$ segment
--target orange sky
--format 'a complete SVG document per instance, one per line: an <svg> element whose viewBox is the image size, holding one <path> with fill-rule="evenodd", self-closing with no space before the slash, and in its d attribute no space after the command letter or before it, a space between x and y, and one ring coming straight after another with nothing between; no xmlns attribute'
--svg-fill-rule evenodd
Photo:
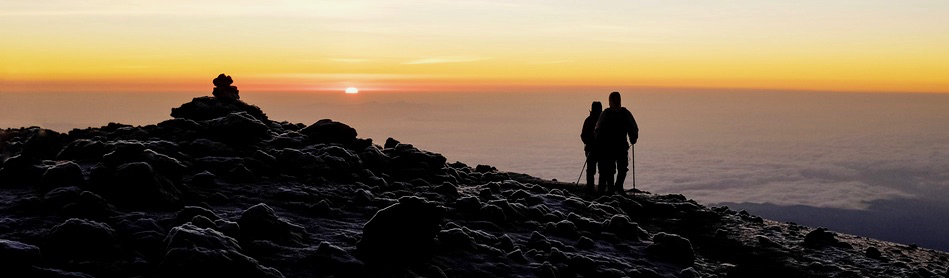
<svg viewBox="0 0 949 278"><path fill-rule="evenodd" d="M367 91L409 91L550 90L584 87L666 87L775 89L884 92L949 92L949 2L919 1L727 1L599 1L595 2L557 1L411 1L347 1L325 2L299 1L151 1L121 2L33 1L0 4L0 92L125 92L208 91L211 78L222 72L232 75L242 90L267 91L338 91L351 86Z"/></svg>

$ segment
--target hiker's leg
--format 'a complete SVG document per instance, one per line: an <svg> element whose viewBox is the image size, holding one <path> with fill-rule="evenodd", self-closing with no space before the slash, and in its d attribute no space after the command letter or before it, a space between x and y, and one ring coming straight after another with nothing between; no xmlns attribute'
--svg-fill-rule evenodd
<svg viewBox="0 0 949 278"><path fill-rule="evenodd" d="M628 157L628 153L624 151L622 155L617 156L616 162L617 164L617 172L615 185L616 185L613 191L617 192L621 192L625 189L623 188L625 179L628 171L629 171L628 164L629 164Z"/></svg>
<svg viewBox="0 0 949 278"><path fill-rule="evenodd" d="M599 177L599 184L597 190L600 193L604 193L609 185L613 184L613 177L615 162L610 161L610 159L603 153L600 154L599 159L598 165L600 174Z"/></svg>

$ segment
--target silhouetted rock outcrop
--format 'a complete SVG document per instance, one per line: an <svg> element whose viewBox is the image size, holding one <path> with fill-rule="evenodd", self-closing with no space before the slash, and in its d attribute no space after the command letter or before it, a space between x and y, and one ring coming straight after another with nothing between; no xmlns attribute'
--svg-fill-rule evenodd
<svg viewBox="0 0 949 278"><path fill-rule="evenodd" d="M213 97L198 97L189 102L177 108L172 109L171 116L175 118L187 119L195 121L204 121L226 116L229 114L237 112L245 112L252 117L260 121L266 122L269 120L259 107L245 103L241 101L236 87L231 85L233 81L230 76L220 74L214 81L215 87L213 93Z"/></svg>

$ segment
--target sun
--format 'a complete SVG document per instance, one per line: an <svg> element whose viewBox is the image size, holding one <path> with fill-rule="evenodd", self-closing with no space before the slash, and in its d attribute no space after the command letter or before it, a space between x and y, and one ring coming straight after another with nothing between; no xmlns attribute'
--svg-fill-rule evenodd
<svg viewBox="0 0 949 278"><path fill-rule="evenodd" d="M358 94L359 90L357 88L353 87L349 87L345 89L345 93L348 94Z"/></svg>

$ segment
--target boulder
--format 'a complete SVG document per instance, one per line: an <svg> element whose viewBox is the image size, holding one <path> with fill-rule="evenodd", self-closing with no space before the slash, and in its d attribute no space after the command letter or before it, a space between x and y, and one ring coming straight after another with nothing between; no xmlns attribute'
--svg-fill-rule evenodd
<svg viewBox="0 0 949 278"><path fill-rule="evenodd" d="M394 148L395 147L401 143L397 140L390 137L386 139L386 140L383 147L386 149Z"/></svg>
<svg viewBox="0 0 949 278"><path fill-rule="evenodd" d="M649 238L649 234L635 222L631 222L627 216L619 214L614 215L608 220L603 223L604 229L620 237L639 240Z"/></svg>
<svg viewBox="0 0 949 278"><path fill-rule="evenodd" d="M852 249L852 246L848 243L839 241L836 236L833 232L829 232L826 228L819 228L807 233L802 244L806 247L812 248L833 247L844 248L848 249Z"/></svg>
<svg viewBox="0 0 949 278"><path fill-rule="evenodd" d="M353 128L345 124L328 119L321 119L315 123L301 130L300 132L308 137L311 142L316 143L335 143L347 145L356 141L357 131Z"/></svg>
<svg viewBox="0 0 949 278"><path fill-rule="evenodd" d="M207 208L195 206L186 206L180 210L176 213L175 222L177 224L182 224L186 223L191 220L196 216L203 216L213 221L217 220L222 218Z"/></svg>
<svg viewBox="0 0 949 278"><path fill-rule="evenodd" d="M4 160L2 166L0 169L0 180L4 181L0 184L0 188L10 188L15 186L32 185L36 184L41 181L42 177L46 170L44 166L41 165L41 161L37 160L21 155L15 155Z"/></svg>
<svg viewBox="0 0 949 278"><path fill-rule="evenodd" d="M60 224L53 227L46 238L46 242L43 248L44 254L55 258L66 259L105 259L115 255L115 251L117 247L116 233L109 225L99 222L75 218L71 218Z"/></svg>
<svg viewBox="0 0 949 278"><path fill-rule="evenodd" d="M255 143L271 136L269 128L265 123L257 119L247 112L240 111L231 113L223 117L216 118L207 121L208 129L208 137L226 143Z"/></svg>
<svg viewBox="0 0 949 278"><path fill-rule="evenodd" d="M227 236L213 229L207 228L200 228L189 223L187 223L171 229L163 242L166 250L169 251L176 248L192 249L199 248L204 248L212 250L224 250L240 252L241 248L237 240Z"/></svg>
<svg viewBox="0 0 949 278"><path fill-rule="evenodd" d="M4 239L0 239L0 265L7 269L13 268L14 269L28 267L37 263L41 258L40 248L36 246L16 241Z"/></svg>
<svg viewBox="0 0 949 278"><path fill-rule="evenodd" d="M646 252L661 260L684 266L691 266L694 262L695 258L695 254L690 241L689 240L678 235L659 232L653 236L653 243L646 248Z"/></svg>
<svg viewBox="0 0 949 278"><path fill-rule="evenodd" d="M140 208L164 208L175 207L180 204L181 193L168 179L156 172L150 164L143 162L133 162L118 166L115 172L113 181L101 188L99 193L113 202L121 206Z"/></svg>
<svg viewBox="0 0 949 278"><path fill-rule="evenodd" d="M63 214L70 217L98 220L106 220L110 217L118 214L115 207L102 197L90 191L82 191L75 200L75 201L62 207Z"/></svg>
<svg viewBox="0 0 949 278"><path fill-rule="evenodd" d="M239 225L244 236L252 240L268 240L279 244L288 245L304 245L307 236L304 228L278 217L273 209L264 203L260 203L249 208L243 212L237 222Z"/></svg>
<svg viewBox="0 0 949 278"><path fill-rule="evenodd" d="M85 182L82 170L79 165L71 161L64 161L66 162L61 162L47 169L44 173L42 177L41 185L44 189L48 189L65 186L81 186Z"/></svg>
<svg viewBox="0 0 949 278"><path fill-rule="evenodd" d="M882 254L880 250L874 247L869 247L865 250L865 254L868 258L877 259L882 259Z"/></svg>
<svg viewBox="0 0 949 278"><path fill-rule="evenodd" d="M107 151L106 145L99 141L87 139L77 139L66 145L57 155L57 159L66 160L79 160L81 161L96 160L100 159Z"/></svg>
<svg viewBox="0 0 949 278"><path fill-rule="evenodd" d="M357 256L368 264L385 266L398 267L430 259L434 252L436 240L444 214L443 208L417 197L408 196L399 198L399 202L380 210L364 225L362 238L357 244Z"/></svg>

